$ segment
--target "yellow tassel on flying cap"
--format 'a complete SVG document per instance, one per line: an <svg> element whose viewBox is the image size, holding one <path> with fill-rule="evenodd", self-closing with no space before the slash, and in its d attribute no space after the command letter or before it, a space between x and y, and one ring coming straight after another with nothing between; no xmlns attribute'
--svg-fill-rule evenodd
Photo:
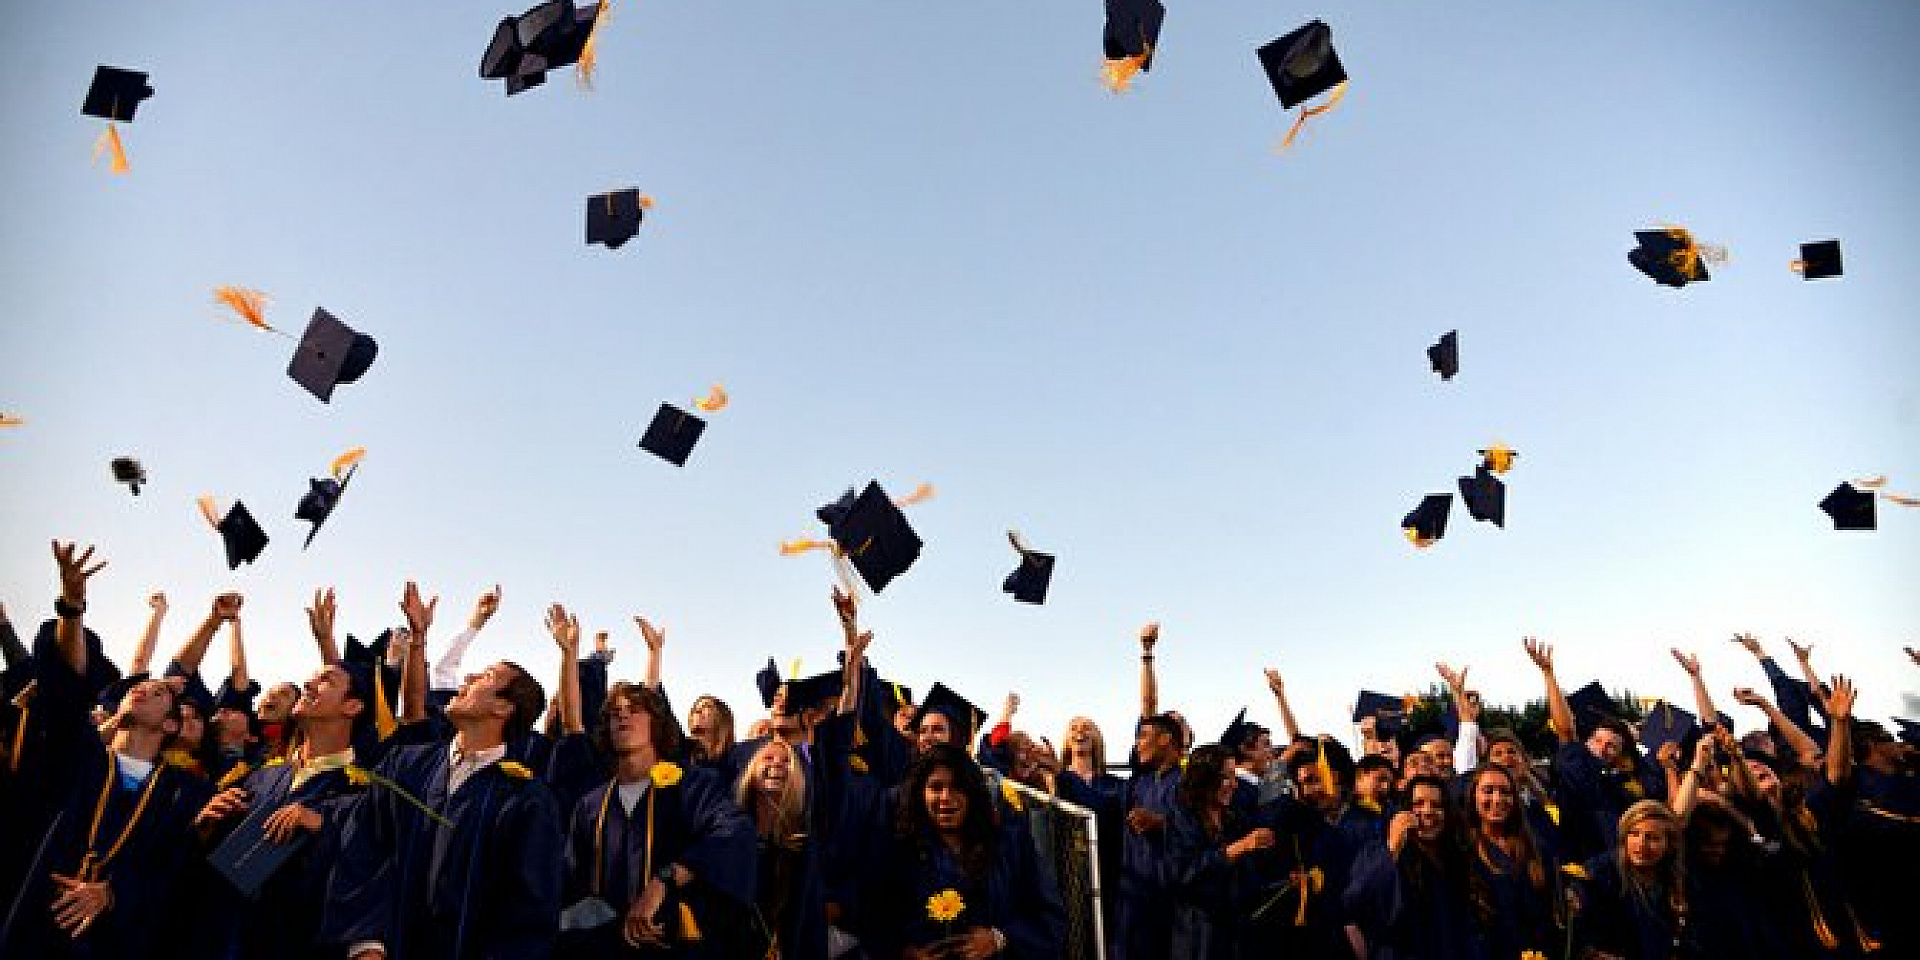
<svg viewBox="0 0 1920 960"><path fill-rule="evenodd" d="M1146 54L1108 60L1104 62L1102 70L1102 84L1110 92L1117 94L1130 91L1132 78L1142 70L1151 52L1150 47Z"/></svg>
<svg viewBox="0 0 1920 960"><path fill-rule="evenodd" d="M1303 110L1276 151L1284 151L1289 148L1305 124L1309 119L1326 113L1333 109L1344 97L1348 88L1348 81L1343 81L1334 87L1330 97L1322 104Z"/></svg>
<svg viewBox="0 0 1920 960"><path fill-rule="evenodd" d="M1912 507L1920 506L1920 498L1916 498L1887 492L1881 492L1882 499L1904 506Z"/></svg>
<svg viewBox="0 0 1920 960"><path fill-rule="evenodd" d="M210 495L198 497L196 502L203 516L212 527L218 528L220 520L215 504L215 498Z"/></svg>
<svg viewBox="0 0 1920 960"><path fill-rule="evenodd" d="M779 551L782 556L793 556L815 550L827 550L837 552L837 544L831 541L798 539L784 541L780 544Z"/></svg>
<svg viewBox="0 0 1920 960"><path fill-rule="evenodd" d="M1868 489L1876 489L1885 485L1888 478L1884 475L1878 475L1873 477L1852 480L1851 484L1857 488Z"/></svg>
<svg viewBox="0 0 1920 960"><path fill-rule="evenodd" d="M935 488L931 483L923 482L916 487L911 493L895 501L896 507L907 507L923 502L933 497L935 493Z"/></svg>
<svg viewBox="0 0 1920 960"><path fill-rule="evenodd" d="M601 0L593 22L576 64L576 80L581 89L590 91L592 87L593 73L597 65L598 38L603 25L611 17L611 0Z"/></svg>
<svg viewBox="0 0 1920 960"><path fill-rule="evenodd" d="M0 414L0 427L12 427L24 425L24 419L13 415Z"/></svg>
<svg viewBox="0 0 1920 960"><path fill-rule="evenodd" d="M1517 452L1500 441L1496 441L1486 449L1479 451L1487 468L1496 474L1505 474L1512 469L1513 462L1517 457Z"/></svg>
<svg viewBox="0 0 1920 960"><path fill-rule="evenodd" d="M236 286L220 286L213 289L213 296L216 303L230 308L242 319L251 325L263 330L279 332L265 320L264 311L268 297L260 291Z"/></svg>
<svg viewBox="0 0 1920 960"><path fill-rule="evenodd" d="M93 160L96 164L100 155L104 150L109 156L109 172L113 174L126 174L131 171L124 148L115 124L110 121L105 131L96 141L93 154Z"/></svg>
<svg viewBox="0 0 1920 960"><path fill-rule="evenodd" d="M802 662L800 658L795 658L792 663L789 677L796 680L800 678L800 670Z"/></svg>
<svg viewBox="0 0 1920 960"><path fill-rule="evenodd" d="M366 451L365 446L357 446L345 452L333 460L330 466L330 473L337 480L343 479L348 470L358 464L364 458Z"/></svg>
<svg viewBox="0 0 1920 960"><path fill-rule="evenodd" d="M706 397L693 400L693 405L698 409L705 412L716 412L726 407L731 400L721 384L715 383Z"/></svg>
<svg viewBox="0 0 1920 960"><path fill-rule="evenodd" d="M1416 548L1425 549L1431 547L1436 541L1429 538L1422 538L1417 527L1408 526L1402 529L1407 538Z"/></svg>

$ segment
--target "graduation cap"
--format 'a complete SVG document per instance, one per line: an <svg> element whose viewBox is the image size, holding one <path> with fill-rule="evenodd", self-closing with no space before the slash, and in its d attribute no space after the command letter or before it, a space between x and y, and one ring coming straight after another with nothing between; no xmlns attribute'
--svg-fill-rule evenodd
<svg viewBox="0 0 1920 960"><path fill-rule="evenodd" d="M1598 681L1594 681L1566 695L1568 706L1574 717L1576 725L1582 729L1588 729L1601 720L1608 719L1620 720L1624 712L1612 697L1606 693Z"/></svg>
<svg viewBox="0 0 1920 960"><path fill-rule="evenodd" d="M1832 520L1836 530L1875 530L1877 525L1875 497L1870 491L1860 489L1852 483L1842 482L1820 503L1820 507Z"/></svg>
<svg viewBox="0 0 1920 960"><path fill-rule="evenodd" d="M936 682L926 695L924 702L920 704L913 718L912 729L918 730L923 719L929 712L938 712L947 717L958 745L963 749L969 748L981 729L987 717L986 713L941 683Z"/></svg>
<svg viewBox="0 0 1920 960"><path fill-rule="evenodd" d="M1106 19L1103 34L1104 55L1107 62L1104 72L1106 86L1115 93L1127 90L1133 73L1149 71L1166 11L1160 0L1106 0Z"/></svg>
<svg viewBox="0 0 1920 960"><path fill-rule="evenodd" d="M303 545L303 550L309 546L321 527L338 505L365 452L364 447L357 447L338 458L332 464L329 477L309 480L310 488L297 505L295 519L311 522L312 526Z"/></svg>
<svg viewBox="0 0 1920 960"><path fill-rule="evenodd" d="M1806 280L1811 280L1843 276L1841 251L1837 239L1800 244L1800 258L1791 262L1790 267Z"/></svg>
<svg viewBox="0 0 1920 960"><path fill-rule="evenodd" d="M236 501L223 518L216 515L212 497L203 497L198 501L202 514L223 538L229 570L236 570L241 563L253 563L269 542L269 538L241 501Z"/></svg>
<svg viewBox="0 0 1920 960"><path fill-rule="evenodd" d="M100 65L86 94L82 109L83 115L120 122L134 122L136 109L143 100L153 96L155 90L148 84L148 73Z"/></svg>
<svg viewBox="0 0 1920 960"><path fill-rule="evenodd" d="M1263 70L1284 108L1289 109L1331 90L1335 93L1324 103L1303 111L1281 144L1283 149L1290 144L1308 119L1332 109L1345 94L1347 76L1331 43L1331 28L1322 21L1315 20L1259 48L1257 55Z"/></svg>
<svg viewBox="0 0 1920 960"><path fill-rule="evenodd" d="M379 634L371 644L365 644L349 633L338 665L348 674L350 690L366 707L356 719L364 734L372 733L377 740L384 740L400 726L394 714L400 691L399 672L386 666L386 656L394 631L388 629Z"/></svg>
<svg viewBox="0 0 1920 960"><path fill-rule="evenodd" d="M640 447L677 466L682 466L706 429L706 420L663 401L639 443Z"/></svg>
<svg viewBox="0 0 1920 960"><path fill-rule="evenodd" d="M1443 537L1452 500L1452 493L1427 494L1418 506L1403 518L1401 525L1404 533L1415 546L1423 549L1429 547Z"/></svg>
<svg viewBox="0 0 1920 960"><path fill-rule="evenodd" d="M1473 477L1459 477L1458 482L1461 497L1470 516L1477 521L1489 522L1504 528L1505 484L1483 464L1477 468Z"/></svg>
<svg viewBox="0 0 1920 960"><path fill-rule="evenodd" d="M133 495L139 496L141 485L149 481L143 466L137 460L127 457L119 457L111 460L110 467L114 481L130 485Z"/></svg>
<svg viewBox="0 0 1920 960"><path fill-rule="evenodd" d="M198 671L188 671L177 661L170 661L162 676L167 679L179 678L182 682L177 698L177 702L193 705L203 718L210 718L216 707L216 699L211 691L207 687Z"/></svg>
<svg viewBox="0 0 1920 960"><path fill-rule="evenodd" d="M771 710L782 681L773 659L769 657L766 666L755 675L755 684L761 696L763 707Z"/></svg>
<svg viewBox="0 0 1920 960"><path fill-rule="evenodd" d="M1906 718L1894 718L1894 722L1899 729L1897 736L1898 741L1920 748L1920 723Z"/></svg>
<svg viewBox="0 0 1920 960"><path fill-rule="evenodd" d="M610 249L617 249L635 236L642 222L645 210L652 207L653 201L640 193L638 189L625 189L588 197L586 212L586 244L602 243Z"/></svg>
<svg viewBox="0 0 1920 960"><path fill-rule="evenodd" d="M794 680L788 683L788 693L787 706L790 713L821 705L840 696L844 687L844 675L839 671L828 672Z"/></svg>
<svg viewBox="0 0 1920 960"><path fill-rule="evenodd" d="M1053 555L1033 551L1025 545L1017 532L1009 530L1007 535L1014 548L1022 557L1019 566L1005 578L1002 588L1004 592L1011 594L1017 601L1032 604L1043 604L1049 587L1055 559Z"/></svg>
<svg viewBox="0 0 1920 960"><path fill-rule="evenodd" d="M330 402L331 393L338 384L356 382L373 363L378 349L376 341L371 337L357 332L321 308L317 308L302 336L288 369L288 375L322 402Z"/></svg>
<svg viewBox="0 0 1920 960"><path fill-rule="evenodd" d="M1221 735L1218 742L1228 750L1237 753L1242 746L1252 741L1261 734L1269 732L1263 725L1245 720L1246 708L1242 707Z"/></svg>
<svg viewBox="0 0 1920 960"><path fill-rule="evenodd" d="M1391 739L1405 726L1405 698L1364 690L1359 693L1352 716L1352 722L1358 724L1368 717L1374 718L1376 738Z"/></svg>
<svg viewBox="0 0 1920 960"><path fill-rule="evenodd" d="M1458 373L1459 365L1457 329L1445 334L1434 344L1426 350L1433 371L1439 374L1443 380L1450 380Z"/></svg>
<svg viewBox="0 0 1920 960"><path fill-rule="evenodd" d="M507 16L498 24L480 63L480 77L487 79L505 79L506 95L513 95L543 83L547 71L579 62L584 77L591 68L590 41L604 9L604 3L579 7L569 0L552 0L537 5L518 17Z"/></svg>
<svg viewBox="0 0 1920 960"><path fill-rule="evenodd" d="M901 706L913 704L913 696L911 687L892 681L882 681L889 695L892 705L891 709L896 710Z"/></svg>
<svg viewBox="0 0 1920 960"><path fill-rule="evenodd" d="M829 534L839 554L848 560L876 595L917 560L923 544L898 506L874 480L857 496L850 489L839 499L820 508L815 515L829 527Z"/></svg>
<svg viewBox="0 0 1920 960"><path fill-rule="evenodd" d="M1687 230L1675 227L1661 230L1635 231L1638 247L1628 253L1629 262L1642 273L1658 283L1676 288L1684 287L1688 282L1703 282L1711 279L1706 266L1707 258L1723 259L1723 254L1703 248L1697 244Z"/></svg>
<svg viewBox="0 0 1920 960"><path fill-rule="evenodd" d="M1702 732L1698 719L1694 714L1662 699L1647 711L1641 727L1640 741L1650 753L1657 752L1665 743L1677 743L1684 749Z"/></svg>

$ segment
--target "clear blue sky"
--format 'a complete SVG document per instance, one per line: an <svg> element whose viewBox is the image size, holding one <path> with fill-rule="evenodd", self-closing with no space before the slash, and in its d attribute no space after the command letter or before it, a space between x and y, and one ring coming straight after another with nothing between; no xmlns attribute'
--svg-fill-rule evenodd
<svg viewBox="0 0 1920 960"><path fill-rule="evenodd" d="M1728 635L1813 638L1822 667L1863 679L1863 713L1886 717L1920 678L1898 649L1920 638L1920 511L1883 506L1879 533L1835 533L1814 504L1841 478L1881 473L1920 493L1920 100L1911 95L1920 8L1910 3L1364 3L1315 8L1240 0L1171 3L1154 71L1119 98L1100 89L1098 2L618 2L591 95L564 73L511 100L475 69L503 5L132 3L74 0L37 12L1 68L0 409L28 422L0 434L0 597L21 622L49 615L52 536L97 542L114 564L97 581L92 622L124 657L156 587L174 598L173 645L219 589L244 590L256 674L302 677L315 663L299 607L316 585L338 585L344 627L367 636L393 620L403 579L443 595L441 640L483 587L502 581L507 604L473 658L512 656L548 676L555 658L539 619L553 599L616 631L622 676L641 665L632 612L668 626L668 684L681 707L705 690L745 707L766 656L824 669L836 643L823 558L781 559L779 540L820 533L811 511L850 484L936 482L940 497L910 512L928 547L919 563L866 609L881 670L921 688L941 677L991 709L1014 687L1041 733L1084 711L1118 735L1134 715L1138 624L1162 620L1162 696L1212 734L1242 702L1272 719L1259 668L1282 667L1304 723L1340 733L1355 690L1423 687L1444 656L1496 701L1538 695L1519 636L1556 641L1569 685L1597 675L1650 694L1687 696L1669 644L1701 650L1716 694L1760 676ZM284 377L289 343L220 319L208 292L223 283L267 290L275 323L297 331L317 304L378 338L379 362L323 407ZM1286 125L1252 50L1319 15L1354 80L1346 101L1276 156ZM1456 513L1445 541L1415 552L1396 526L1424 492L1447 490L1494 438L1519 448L1504 532ZM117 178L87 164L100 125L77 110L95 64L150 70L157 93L123 131L134 173ZM1624 262L1632 230L1680 222L1733 255L1706 285L1655 287ZM718 379L735 397L682 471L634 448L657 403L689 400ZM308 479L353 444L370 450L345 504L307 554L291 512ZM192 499L244 499L275 538L258 564L230 574ZM619 252L582 245L583 197L628 185L657 198L640 236ZM1000 594L1010 525L1060 560L1049 603L1029 608ZM1848 276L1804 283L1785 268L1802 240L1843 240ZM1459 328L1463 373L1445 384L1426 369L1425 346ZM138 500L107 478L108 459L142 458L153 482Z"/></svg>

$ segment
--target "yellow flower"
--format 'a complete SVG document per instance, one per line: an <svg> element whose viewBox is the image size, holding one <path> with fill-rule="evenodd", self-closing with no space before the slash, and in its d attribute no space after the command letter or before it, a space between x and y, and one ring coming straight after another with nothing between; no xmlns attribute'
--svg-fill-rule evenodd
<svg viewBox="0 0 1920 960"><path fill-rule="evenodd" d="M1023 799L1010 783L1003 781L1001 785L1001 792L1004 800L1015 812L1024 812L1024 803Z"/></svg>
<svg viewBox="0 0 1920 960"><path fill-rule="evenodd" d="M650 769L649 776L653 785L664 788L676 785L682 778L682 770L678 765L667 761L656 762Z"/></svg>
<svg viewBox="0 0 1920 960"><path fill-rule="evenodd" d="M276 756L268 760L263 766L270 767L284 765L288 762L284 756Z"/></svg>
<svg viewBox="0 0 1920 960"><path fill-rule="evenodd" d="M510 777L519 780L526 780L532 777L532 773L528 768L519 762L502 760L497 765L500 771Z"/></svg>
<svg viewBox="0 0 1920 960"><path fill-rule="evenodd" d="M1582 865L1570 863L1562 866L1561 871L1568 876L1573 878L1583 880L1587 878L1587 874Z"/></svg>
<svg viewBox="0 0 1920 960"><path fill-rule="evenodd" d="M1547 956L1544 952L1536 950L1526 950L1520 956L1520 960L1547 960Z"/></svg>
<svg viewBox="0 0 1920 960"><path fill-rule="evenodd" d="M1555 804L1551 803L1546 803L1544 808L1550 819L1556 827L1560 825L1561 816L1559 807Z"/></svg>
<svg viewBox="0 0 1920 960"><path fill-rule="evenodd" d="M350 785L357 786L368 786L371 782L371 775L369 771L356 765L347 765L342 769Z"/></svg>
<svg viewBox="0 0 1920 960"><path fill-rule="evenodd" d="M853 756L849 758L849 766L852 771L856 773L865 774L870 772L869 766L865 760L858 756Z"/></svg>
<svg viewBox="0 0 1920 960"><path fill-rule="evenodd" d="M1317 893L1323 891L1325 884L1325 874L1321 867L1315 866L1308 871L1308 883L1310 891Z"/></svg>
<svg viewBox="0 0 1920 960"><path fill-rule="evenodd" d="M927 903L928 916L933 920L946 924L952 923L965 910L965 904L957 890L947 889L930 898Z"/></svg>

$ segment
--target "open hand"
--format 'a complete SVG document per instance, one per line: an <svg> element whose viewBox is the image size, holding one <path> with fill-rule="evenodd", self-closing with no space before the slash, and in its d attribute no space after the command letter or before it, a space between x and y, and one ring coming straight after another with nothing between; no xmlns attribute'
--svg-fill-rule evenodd
<svg viewBox="0 0 1920 960"><path fill-rule="evenodd" d="M557 603L550 605L545 624L551 636L562 651L577 651L580 638L580 629L577 617L570 615L563 605Z"/></svg>
<svg viewBox="0 0 1920 960"><path fill-rule="evenodd" d="M316 640L330 640L334 635L337 612L337 606L334 589L330 587L323 590L316 589L312 603L306 611L312 633Z"/></svg>
<svg viewBox="0 0 1920 960"><path fill-rule="evenodd" d="M423 602L416 583L409 580L405 586L400 606L409 627L417 640L424 641L433 620L439 597L435 595L431 600Z"/></svg>
<svg viewBox="0 0 1920 960"><path fill-rule="evenodd" d="M1839 721L1850 717L1856 699L1857 691L1849 679L1843 675L1837 675L1832 678L1827 702L1830 721Z"/></svg>
<svg viewBox="0 0 1920 960"><path fill-rule="evenodd" d="M649 651L658 652L662 650L666 641L665 629L656 627L643 617L635 616L634 620Z"/></svg>
<svg viewBox="0 0 1920 960"><path fill-rule="evenodd" d="M56 540L51 543L61 583L61 596L67 603L77 606L85 602L87 581L107 565L106 561L90 564L96 548L90 545L76 556L76 543L63 544Z"/></svg>
<svg viewBox="0 0 1920 960"><path fill-rule="evenodd" d="M1797 660L1802 663L1805 664L1810 662L1813 649L1813 644L1809 643L1803 646L1796 643L1791 638L1787 638L1786 643L1792 650Z"/></svg>
<svg viewBox="0 0 1920 960"><path fill-rule="evenodd" d="M1267 668L1264 672L1270 691L1277 697L1284 697L1284 682L1280 673L1275 668Z"/></svg>
<svg viewBox="0 0 1920 960"><path fill-rule="evenodd" d="M1670 650L1673 657L1688 675L1692 677L1698 677L1701 670L1698 656L1686 654L1675 647Z"/></svg>
<svg viewBox="0 0 1920 960"><path fill-rule="evenodd" d="M111 907L113 899L110 889L105 882L83 883L74 878L55 873L52 878L60 892L52 907L57 925L71 937L77 938L85 933L99 915Z"/></svg>
<svg viewBox="0 0 1920 960"><path fill-rule="evenodd" d="M1544 672L1551 673L1553 669L1553 662L1552 647L1532 637L1524 637L1523 642L1528 656L1537 667Z"/></svg>
<svg viewBox="0 0 1920 960"><path fill-rule="evenodd" d="M1767 702L1753 688L1737 687L1732 690L1733 699L1739 704L1754 707L1761 707Z"/></svg>
<svg viewBox="0 0 1920 960"><path fill-rule="evenodd" d="M1732 639L1744 648L1757 659L1764 658L1765 654L1758 639L1750 634L1735 634Z"/></svg>

